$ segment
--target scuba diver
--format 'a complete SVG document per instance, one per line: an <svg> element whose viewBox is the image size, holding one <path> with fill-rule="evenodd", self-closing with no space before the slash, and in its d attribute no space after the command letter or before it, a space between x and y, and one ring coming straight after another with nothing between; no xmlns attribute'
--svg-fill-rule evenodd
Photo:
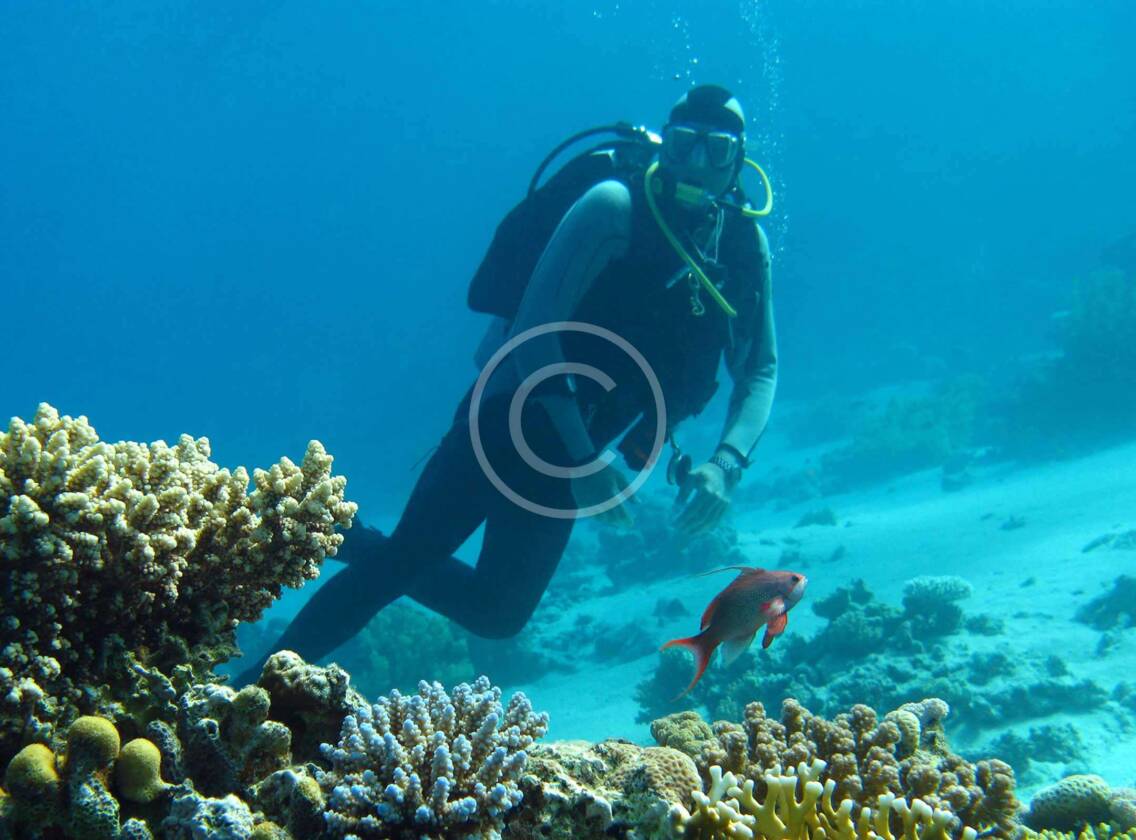
<svg viewBox="0 0 1136 840"><path fill-rule="evenodd" d="M508 638L528 622L555 571L577 517L593 514L607 523L631 524L627 501L634 490L606 448L614 440L628 465L643 478L667 440L673 448L667 478L677 486L675 528L691 534L717 525L768 422L778 376L768 242L755 217L768 213L773 198L767 177L745 154L745 119L738 100L722 87L705 85L690 90L677 101L660 136L623 124L581 133L553 151L534 176L528 195L502 222L468 293L471 307L495 316L476 356L482 374L459 405L449 429L427 462L394 530L388 535L358 524L349 531L336 559L348 564L316 592L275 645L315 662L358 633L376 613L404 594L484 638ZM673 440L676 423L700 412L713 395L722 358L734 384L717 449L696 468ZM620 138L580 154L538 188L539 177L552 158L579 137L613 131ZM747 164L758 172L768 197L764 210L754 210L742 192L740 175ZM475 567L452 555L484 523L484 538ZM267 654L237 677L240 685L257 680Z"/></svg>

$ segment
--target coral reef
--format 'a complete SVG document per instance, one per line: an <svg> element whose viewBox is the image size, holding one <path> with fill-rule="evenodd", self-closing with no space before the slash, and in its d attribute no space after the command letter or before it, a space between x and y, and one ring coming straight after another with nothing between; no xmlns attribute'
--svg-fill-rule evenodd
<svg viewBox="0 0 1136 840"><path fill-rule="evenodd" d="M799 528L815 525L826 526L835 526L838 520L836 514L831 508L826 507L808 511L802 515L794 527Z"/></svg>
<svg viewBox="0 0 1136 840"><path fill-rule="evenodd" d="M285 585L295 587L316 576L324 555L333 555L341 539L335 527L349 527L356 505L343 500L345 479L330 475L331 457L313 440L300 466L286 459L253 475L254 491L243 467L231 472L211 462L208 440L183 435L176 445L102 442L84 417L62 417L51 406L41 403L31 424L15 417L0 438L0 593L7 610L0 624L0 762L30 740L48 741L52 725L65 725L81 713L101 713L116 719L169 715L177 688L208 677L210 667L234 653L233 630L237 622L255 620Z"/></svg>
<svg viewBox="0 0 1136 840"><path fill-rule="evenodd" d="M177 729L183 765L194 781L196 789L209 797L245 791L249 785L291 764L291 731L285 724L269 719L270 698L266 690L258 686L247 686L238 692L226 686L199 683L179 696Z"/></svg>
<svg viewBox="0 0 1136 840"><path fill-rule="evenodd" d="M835 783L830 779L820 782L826 766L823 760L815 759L783 774L780 767L774 767L761 778L761 791L755 797L755 781L739 777L716 766L710 768L710 784L707 792L695 791L695 811L689 812L679 804L671 811L671 819L680 836L702 840L761 837L765 840L807 840L811 837L829 837L844 840L875 840L899 835L908 840L974 840L979 834L973 826L959 826L956 816L948 810L934 808L919 799L909 800L883 794L870 806L857 807L851 800L834 801Z"/></svg>
<svg viewBox="0 0 1136 840"><path fill-rule="evenodd" d="M186 790L173 799L169 815L161 822L162 840L252 840L254 829L254 816L246 803L232 793L220 799L205 797L191 790Z"/></svg>
<svg viewBox="0 0 1136 840"><path fill-rule="evenodd" d="M1136 578L1128 575L1120 575L1114 581L1109 591L1094 598L1078 609L1075 615L1076 620L1087 624L1100 631L1104 631L1116 628L1129 628L1136 627Z"/></svg>
<svg viewBox="0 0 1136 840"><path fill-rule="evenodd" d="M1103 778L1095 775L1080 774L1068 776L1037 793L1024 816L1025 824L1038 831L1077 832L1100 825L1106 825L1116 832L1136 832L1136 788L1111 788Z"/></svg>
<svg viewBox="0 0 1136 840"><path fill-rule="evenodd" d="M821 460L821 488L826 493L842 491L857 485L885 480L894 476L921 469L941 466L974 442L979 415L984 405L985 382L974 376L962 376L941 383L932 393L921 397L893 398L884 409L863 419L849 444L826 453Z"/></svg>
<svg viewBox="0 0 1136 840"><path fill-rule="evenodd" d="M325 828L324 810L326 805L323 793L309 765L301 765L275 772L260 782L253 788L251 800L259 810L273 817L280 824L279 831L285 831L297 838L313 838L321 835Z"/></svg>
<svg viewBox="0 0 1136 840"><path fill-rule="evenodd" d="M131 741L125 754L120 754L120 736L111 720L93 715L76 718L67 731L65 740L55 751L41 743L29 744L12 758L5 773L5 784L12 801L11 812L0 820L33 837L56 830L67 836L92 840L120 840L122 798L128 802L151 801L168 787L157 774L158 766L152 755L153 745L146 747ZM137 755L146 751L148 760L139 764Z"/></svg>
<svg viewBox="0 0 1136 840"><path fill-rule="evenodd" d="M903 705L879 720L873 709L858 704L830 721L812 714L792 698L783 702L781 721L768 718L761 703L749 703L742 724L720 721L712 725L713 740L708 739L691 712L654 722L652 731L660 741L682 748L694 759L705 781L712 786L711 767L752 779L759 794L764 795L765 774L773 767L808 765L819 758L828 769L827 776L838 799L847 799L859 806L873 806L881 795L918 797L934 808L950 811L964 824L990 830L1005 838L1011 836L1018 808L1013 770L1003 762L994 759L971 764L949 750L942 724L949 711L946 703L936 698Z"/></svg>
<svg viewBox="0 0 1136 840"><path fill-rule="evenodd" d="M651 721L651 735L660 746L673 748L693 757L700 756L705 748L716 746L716 736L714 731L696 711L682 711Z"/></svg>
<svg viewBox="0 0 1136 840"><path fill-rule="evenodd" d="M586 837L625 836L645 838L671 836L669 812L675 804L690 805L691 792L702 787L692 759L679 751L664 747L641 747L623 741L609 740L594 745L580 740L536 745L531 752L528 767L519 784L524 796L522 807L509 817L505 837L521 840L573 840Z"/></svg>
<svg viewBox="0 0 1136 840"><path fill-rule="evenodd" d="M417 694L408 697L395 690L372 706L345 717L338 743L322 749L330 769L317 771L316 777L327 798L325 818L333 836L388 837L496 836L502 831L504 816L521 802L522 794L517 784L528 760L526 749L547 731L548 715L534 713L527 697L518 693L502 708L500 691L483 676L471 684L459 684L450 695L437 683L420 682Z"/></svg>
<svg viewBox="0 0 1136 840"><path fill-rule="evenodd" d="M999 434L997 439L1008 453L1020 457L1048 457L1064 455L1074 450L1092 448L1130 437L1136 425L1136 392L1132 387L1132 372L1136 367L1136 345L1130 339L1136 329L1136 282L1131 275L1119 270L1102 270L1074 279L1069 309L1061 315L1057 357L1027 371L1007 399L997 406Z"/></svg>
<svg viewBox="0 0 1136 840"><path fill-rule="evenodd" d="M744 721L708 724L692 711L653 721L654 748L621 741L536 743L547 731L547 715L536 714L521 693L503 706L500 692L484 677L446 692L439 683L422 683L412 697L393 691L370 707L348 685L345 671L309 665L290 651L272 656L257 685L236 691L216 684L196 684L177 697L178 726L153 721L147 737L122 743L112 720L88 715L57 731L55 745L30 743L8 763L0 796L0 838L71 838L85 840L331 840L338 837L429 838L471 837L558 840L606 836L661 840L668 838L762 837L766 840L805 840L824 836L852 840L971 840L975 834L1025 840L1135 840L1136 790L1110 787L1096 777L1072 777L1035 797L1023 828L1010 767L996 760L969 763L950 751L943 728L949 706L937 698L902 705L882 717L861 704L827 721L789 699L779 720L768 719L760 702L746 705ZM275 719L284 713L309 741L336 721L339 738L306 761L288 755L287 745L298 734Z"/></svg>
<svg viewBox="0 0 1136 840"><path fill-rule="evenodd" d="M907 581L904 586L902 602L906 613L911 619L914 626L912 635L916 638L926 638L949 635L957 631L962 624L963 612L956 602L969 598L974 589L969 582L956 576L922 576Z"/></svg>
<svg viewBox="0 0 1136 840"><path fill-rule="evenodd" d="M789 633L780 649L745 653L730 665L711 668L691 693L676 704L670 701L690 679L680 659L663 650L655 672L637 685L636 696L641 708L640 721L647 722L676 710L704 704L711 719L739 720L747 702L755 699L776 708L784 697L792 697L828 716L859 702L876 708L894 708L914 696L940 696L951 705L954 720L975 730L1002 729L1009 722L1028 721L1059 712L1086 712L1108 703L1109 693L1100 685L1077 676L1058 656L1002 658L995 654L973 654L963 633L998 633L998 621L962 612L956 600L967 594L970 585L958 578L917 578L906 586L903 608L878 601L860 580L810 604L814 612L826 620L825 626L808 638Z"/></svg>
<svg viewBox="0 0 1136 840"><path fill-rule="evenodd" d="M26 833L59 832L64 837L127 840L146 838L274 838L278 840L321 837L325 831L324 799L311 764L293 765L289 748L293 735L289 726L271 718L279 711L293 721L301 741L337 732L346 713L366 706L361 697L346 687L347 675L339 669L310 666L288 651L272 657L261 677L279 697L279 710L270 706L270 692L262 686L248 686L240 691L212 683L193 684L176 699L178 718L176 726L152 720L145 737L131 740L119 748L120 736L112 720L94 716L79 717L65 730L66 737L56 749L35 742L24 748L10 761L4 781L9 795L0 802L0 839L10 825Z"/></svg>
<svg viewBox="0 0 1136 840"><path fill-rule="evenodd" d="M115 769L116 786L122 797L129 801L141 804L149 804L163 792L167 785L161 778L161 752L154 743L144 738L136 738L124 745L118 756Z"/></svg>
<svg viewBox="0 0 1136 840"><path fill-rule="evenodd" d="M1014 767L1019 780L1029 778L1034 762L1052 762L1066 764L1080 760L1084 753L1084 745L1078 730L1070 724L1059 725L1045 724L1037 727L1030 727L1025 735L1013 731L1004 733L994 740L989 747L990 751L999 758Z"/></svg>
<svg viewBox="0 0 1136 840"><path fill-rule="evenodd" d="M470 680L475 676L467 639L468 634L453 623L435 614L408 604L396 603L378 613L355 637L332 653L331 658L351 674L354 686L363 694L376 696L393 688L411 692L427 674L423 672L424 663L429 663L431 678L448 685ZM415 656L406 656L405 651L415 651Z"/></svg>
<svg viewBox="0 0 1136 840"><path fill-rule="evenodd" d="M299 655L291 651L278 651L267 660L257 684L268 693L273 720L283 723L291 731L293 759L298 762L311 762L320 759L322 744L337 741L345 716L367 709L368 705L362 695L351 687L348 673L337 666L322 667L305 662Z"/></svg>
<svg viewBox="0 0 1136 840"><path fill-rule="evenodd" d="M1105 780L1096 775L1072 775L1039 792L1031 801L1029 810L1025 817L1027 824L1034 829L1052 829L1060 831L1078 830L1085 825L1093 825L1110 820L1111 788Z"/></svg>
<svg viewBox="0 0 1136 840"><path fill-rule="evenodd" d="M618 588L669 575L678 575L732 565L747 565L746 559L737 545L737 533L728 523L707 533L692 537L678 534L672 526L672 511L669 502L653 496L640 495L636 497L640 502L635 511L636 526L634 530L603 529L597 533L598 545L597 555L601 558L611 582Z"/></svg>

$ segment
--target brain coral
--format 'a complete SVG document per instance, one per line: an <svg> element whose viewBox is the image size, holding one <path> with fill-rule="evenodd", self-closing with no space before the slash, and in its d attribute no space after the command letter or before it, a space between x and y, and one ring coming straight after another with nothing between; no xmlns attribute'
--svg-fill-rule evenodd
<svg viewBox="0 0 1136 840"><path fill-rule="evenodd" d="M0 624L0 760L7 760L27 739L47 740L52 724L64 723L81 713L104 712L116 717L111 705L128 700L124 686L138 687L139 674L179 674L183 684L206 675L213 664L231 653L236 622L256 619L287 585L294 587L316 576L323 557L334 554L343 537L334 529L349 526L357 506L343 500L344 478L330 476L331 459L318 442L311 442L300 466L285 458L268 470L254 470L252 493L245 469L225 470L210 461L208 440L183 435L176 445L102 442L84 417L62 417L49 405L41 404L31 424L15 417L0 438L0 596L6 608ZM171 695L169 689L152 688L146 693Z"/></svg>
<svg viewBox="0 0 1136 840"><path fill-rule="evenodd" d="M1033 799L1025 818L1026 823L1033 829L1051 829L1059 831L1075 831L1087 826L1109 821L1111 814L1112 789L1104 779L1095 775L1071 775L1040 791Z"/></svg>

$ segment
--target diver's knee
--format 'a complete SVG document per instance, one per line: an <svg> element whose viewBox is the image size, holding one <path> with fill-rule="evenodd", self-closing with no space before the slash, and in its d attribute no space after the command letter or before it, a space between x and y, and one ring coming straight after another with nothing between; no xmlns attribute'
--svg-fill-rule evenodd
<svg viewBox="0 0 1136 840"><path fill-rule="evenodd" d="M511 638L519 634L527 624L532 614L532 610L505 611L501 610L491 613L483 614L481 626L476 630L476 635L493 640L502 640Z"/></svg>
<svg viewBox="0 0 1136 840"><path fill-rule="evenodd" d="M343 540L334 556L335 560L350 565L362 563L378 563L383 556L391 538L378 529L358 523L353 527L343 532Z"/></svg>

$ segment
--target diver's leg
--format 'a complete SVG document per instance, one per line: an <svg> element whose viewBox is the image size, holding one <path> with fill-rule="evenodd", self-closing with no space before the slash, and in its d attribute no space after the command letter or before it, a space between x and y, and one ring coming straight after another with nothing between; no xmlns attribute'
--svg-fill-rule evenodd
<svg viewBox="0 0 1136 840"><path fill-rule="evenodd" d="M451 619L478 636L500 639L516 635L529 620L555 571L567 545L573 525L572 519L556 519L525 511L509 502L511 510L491 513L486 523L483 545L475 568L463 564L463 569L448 571L444 577L433 576L417 578L408 594L421 604Z"/></svg>
<svg viewBox="0 0 1136 840"><path fill-rule="evenodd" d="M471 632L487 638L508 638L521 630L533 613L551 578L568 543L574 520L547 516L507 498L485 480L487 512L484 541L475 567L446 565L446 574L416 577L408 592L415 600L462 625ZM568 481L538 473L524 463L511 446L496 448L503 481L521 497L547 507L571 510L575 506ZM538 410L526 417L525 440L550 463L566 463L567 454L545 413Z"/></svg>
<svg viewBox="0 0 1136 840"><path fill-rule="evenodd" d="M345 532L345 558L351 562L322 586L300 610L271 650L290 649L314 663L359 632L377 612L407 592L416 576L427 573L432 577L457 573L470 568L451 556L472 534L487 515L481 490L484 479L469 448L468 428L459 423L452 426L422 472L396 528L388 538L366 527L355 537L352 529ZM249 666L234 682L244 684L257 680L269 653Z"/></svg>

